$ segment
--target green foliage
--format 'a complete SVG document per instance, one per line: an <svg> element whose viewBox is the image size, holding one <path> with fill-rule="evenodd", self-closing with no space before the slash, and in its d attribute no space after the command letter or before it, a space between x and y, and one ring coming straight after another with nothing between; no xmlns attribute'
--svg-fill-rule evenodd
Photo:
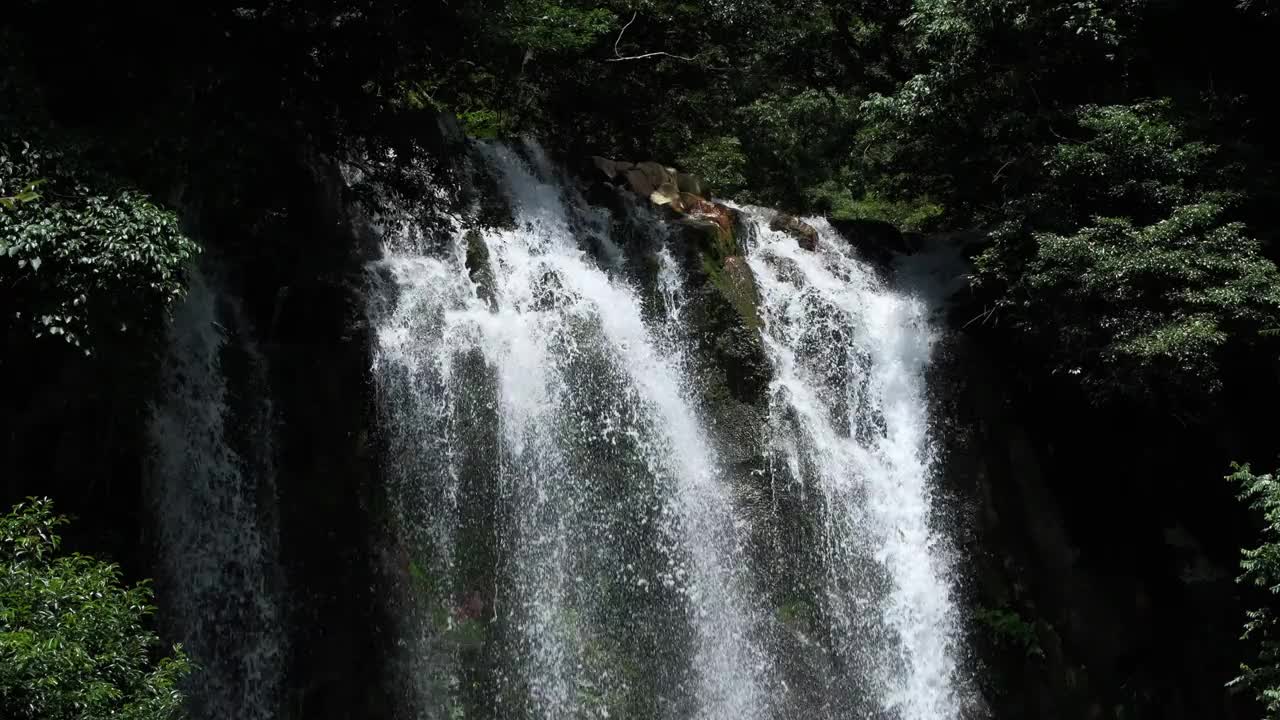
<svg viewBox="0 0 1280 720"><path fill-rule="evenodd" d="M1027 621L1016 611L1010 608L989 608L983 607L977 609L974 614L976 621L983 626L1000 642L1022 650L1028 658L1043 658L1044 654L1034 623Z"/></svg>
<svg viewBox="0 0 1280 720"><path fill-rule="evenodd" d="M795 203L805 196L805 189L821 183L847 164L850 151L849 142L856 128L857 104L852 97L812 87L793 94L769 94L759 98L739 111L755 181Z"/></svg>
<svg viewBox="0 0 1280 720"><path fill-rule="evenodd" d="M531 51L554 52L566 52L584 49L592 44L599 35L614 27L617 17L606 8L580 8L554 0L513 0L508 8L510 38L515 45Z"/></svg>
<svg viewBox="0 0 1280 720"><path fill-rule="evenodd" d="M42 180L36 180L19 187L22 188L13 195L7 196L0 196L0 209L13 210L17 209L21 205L33 202L39 199L41 194L36 189L46 181Z"/></svg>
<svg viewBox="0 0 1280 720"><path fill-rule="evenodd" d="M510 130L509 121L496 111L489 109L479 109L481 110L464 111L457 114L458 119L467 135L479 139L496 139Z"/></svg>
<svg viewBox="0 0 1280 720"><path fill-rule="evenodd" d="M1233 472L1226 479L1238 487L1240 499L1262 515L1264 521L1263 540L1257 547L1243 549L1240 565L1243 572L1236 582L1262 589L1272 597L1280 593L1280 484L1272 474L1254 475L1248 465L1232 464ZM1247 611L1242 639L1253 641L1258 649L1257 663L1242 663L1239 674L1229 685L1248 687L1254 691L1259 702L1266 707L1268 717L1280 716L1280 627L1273 609L1265 606Z"/></svg>
<svg viewBox="0 0 1280 720"><path fill-rule="evenodd" d="M158 654L159 640L143 624L152 611L148 586L121 587L118 567L79 554L60 554L58 529L66 520L55 516L47 499L20 504L0 520L0 716L14 720L74 720L109 717L124 720L169 720L182 717L182 697L177 685L191 671L186 656L176 646L169 655Z"/></svg>
<svg viewBox="0 0 1280 720"><path fill-rule="evenodd" d="M849 187L834 180L821 183L808 192L815 208L835 219L844 220L876 220L890 223L902 230L912 232L923 232L936 229L945 215L945 209L927 197L898 200L887 198L873 191L856 198Z"/></svg>
<svg viewBox="0 0 1280 720"><path fill-rule="evenodd" d="M733 196L747 187L746 173L747 159L743 152L741 142L738 138L730 136L719 136L704 140L692 146L685 155L677 159L677 164L686 171L700 176L718 194Z"/></svg>
<svg viewBox="0 0 1280 720"><path fill-rule="evenodd" d="M6 307L9 322L28 327L35 336L54 335L86 351L105 337L130 336L151 326L185 293L185 270L199 248L180 232L176 215L153 204L145 195L82 170L65 153L14 139L0 140L0 194L12 200L0 206L0 278L4 278L11 301Z"/></svg>
<svg viewBox="0 0 1280 720"><path fill-rule="evenodd" d="M1219 363L1222 350L1231 342L1242 343L1280 321L1280 272L1241 223L1229 219L1234 196L1217 189L1212 146L1188 138L1166 102L1117 106L1086 106L1076 114L1082 139L1060 142L1045 150L1043 188L1009 205L993 245L976 261L982 281L1006 288L998 307L1028 334L1050 333L1056 370L1078 376L1097 393L1154 393L1184 385L1212 389L1220 382Z"/></svg>

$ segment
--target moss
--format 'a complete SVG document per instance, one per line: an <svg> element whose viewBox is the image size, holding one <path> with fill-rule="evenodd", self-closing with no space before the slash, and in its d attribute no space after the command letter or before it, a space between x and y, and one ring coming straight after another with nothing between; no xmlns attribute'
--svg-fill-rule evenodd
<svg viewBox="0 0 1280 720"><path fill-rule="evenodd" d="M808 600L798 599L785 602L777 608L777 617L780 622L793 630L803 633L811 632L817 625L816 611Z"/></svg>
<svg viewBox="0 0 1280 720"><path fill-rule="evenodd" d="M490 108L457 113L457 118L465 133L469 136L477 139L486 140L499 138L507 128L508 121Z"/></svg>
<svg viewBox="0 0 1280 720"><path fill-rule="evenodd" d="M984 608L975 611L975 619L989 631L999 642L1022 649L1028 658L1044 658L1044 652L1040 644L1035 622L1027 620L1015 610L1007 607L997 608Z"/></svg>
<svg viewBox="0 0 1280 720"><path fill-rule="evenodd" d="M461 650L477 650L483 647L487 641L488 630L484 622L477 618L456 619L448 633L448 640Z"/></svg>
<svg viewBox="0 0 1280 720"><path fill-rule="evenodd" d="M730 303L749 329L758 330L761 326L758 307L759 303L758 292L749 269L741 257L730 257L725 259L722 264L711 263L704 255L703 268L711 282Z"/></svg>
<svg viewBox="0 0 1280 720"><path fill-rule="evenodd" d="M699 257L701 270L712 284L730 304L739 315L749 329L758 330L761 325L758 308L759 296L749 269L740 255L736 238L731 230L718 226L696 228L699 235Z"/></svg>

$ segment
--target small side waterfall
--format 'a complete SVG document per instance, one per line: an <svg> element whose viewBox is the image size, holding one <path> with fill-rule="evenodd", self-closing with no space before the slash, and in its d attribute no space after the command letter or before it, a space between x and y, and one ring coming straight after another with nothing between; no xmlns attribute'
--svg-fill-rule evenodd
<svg viewBox="0 0 1280 720"><path fill-rule="evenodd" d="M829 619L832 650L856 673L842 685L850 698L865 694L865 712L883 711L903 720L938 720L957 717L962 706L957 680L958 619L951 588L951 564L945 538L931 526L934 443L929 436L925 373L936 336L925 301L887 287L823 219L809 219L821 236L816 252L803 251L791 236L768 229L768 212L748 207L745 211L755 240L748 260L761 290L766 346L775 366L771 400L771 422L776 443L775 484L795 483L820 496L822 568L825 572L823 606Z"/></svg>
<svg viewBox="0 0 1280 720"><path fill-rule="evenodd" d="M149 430L153 446L147 482L155 520L160 558L159 595L163 600L161 619L199 667L188 689L190 715L197 720L267 720L279 716L285 648L275 519L277 513L273 475L271 409L266 391L263 363L245 332L233 301L219 295L199 273L193 276L188 296L173 318L159 401L153 406Z"/></svg>

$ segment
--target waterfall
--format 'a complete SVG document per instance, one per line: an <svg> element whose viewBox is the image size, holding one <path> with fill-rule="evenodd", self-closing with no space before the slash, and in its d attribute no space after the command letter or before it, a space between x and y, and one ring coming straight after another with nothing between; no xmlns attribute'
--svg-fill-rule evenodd
<svg viewBox="0 0 1280 720"><path fill-rule="evenodd" d="M433 553L427 564L453 588L442 601L453 606L437 636L470 610L495 643L504 642L506 687L496 691L521 705L506 712L555 719L606 708L616 695L640 697L661 717L693 702L698 718L761 718L767 705L767 659L752 639L756 615L742 572L739 529L678 359L660 348L659 337L646 324L637 292L618 274L611 274L578 244L602 230L578 214L536 147L522 157L510 148L495 145L482 151L515 211L513 228L459 232L439 258L392 246L381 265L394 287L394 308L385 311L378 328L377 369L392 430L393 473L404 490L403 522ZM491 548L497 576L485 590L447 576L459 567L455 547L468 514L466 485L481 493L487 480L499 534ZM492 448L492 455L467 464L460 432ZM464 406L480 407L492 425L489 437L469 419L481 420ZM659 662L646 679L632 677L638 663ZM468 279L470 273L493 284L487 291Z"/></svg>
<svg viewBox="0 0 1280 720"><path fill-rule="evenodd" d="M958 629L946 540L931 524L934 446L928 432L925 372L936 337L926 300L888 287L823 219L810 219L821 237L816 252L803 251L791 236L768 229L768 211L743 208L754 231L749 263L760 289L766 346L776 370L771 389L771 422L777 443L776 483L798 483L821 496L824 603L835 652L859 673L851 682L869 696L869 704L904 720L937 720L957 717L961 703L956 664Z"/></svg>
<svg viewBox="0 0 1280 720"><path fill-rule="evenodd" d="M191 717L201 720L267 720L278 716L285 647L280 598L271 438L271 409L267 397L262 360L246 336L235 303L217 293L200 273L192 276L188 295L172 321L159 398L151 409L149 431L153 449L147 469L147 485L158 538L161 618L175 641L181 642L199 669L187 687Z"/></svg>
<svg viewBox="0 0 1280 720"><path fill-rule="evenodd" d="M725 457L745 412L717 418L694 359L698 334L686 309L698 301L673 234L656 218L633 208L623 223L587 203L536 145L477 144L471 159L478 174L490 176L511 217L479 224L465 211L425 233L398 222L385 224L385 257L371 265L370 318L376 332L373 359L394 538L387 554L406 580L397 601L404 641L398 668L410 690L408 717L604 718L617 716L746 720L792 716L918 719L959 718L958 624L946 539L932 524L933 446L929 435L925 375L935 334L925 299L887 287L823 221L818 252L802 251L792 238L768 230L763 211L745 207L747 265L759 286L763 345L774 376L755 433L769 442L756 468L746 473L750 451ZM770 530L800 521L775 501L775 518L761 518L748 484L762 477L778 496L796 490L813 504L817 544L793 543L764 563L758 545ZM785 642L787 612L770 604L809 591L821 633ZM821 656L818 697L798 698L790 652ZM777 588L789 559L820 572L813 589ZM637 222L655 227L641 240L619 234Z"/></svg>

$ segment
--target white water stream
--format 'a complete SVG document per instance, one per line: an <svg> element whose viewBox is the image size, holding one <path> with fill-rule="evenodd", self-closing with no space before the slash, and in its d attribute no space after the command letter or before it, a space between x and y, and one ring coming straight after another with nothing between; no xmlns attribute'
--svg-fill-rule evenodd
<svg viewBox="0 0 1280 720"><path fill-rule="evenodd" d="M956 660L959 631L946 540L930 525L935 447L930 437L925 375L936 336L925 301L887 286L823 219L809 219L821 236L816 252L803 251L792 237L768 229L768 211L746 208L756 242L748 259L761 293L766 345L775 367L771 398L774 421L788 423L778 434L790 440L777 448L792 481L808 483L824 500L823 536L827 570L826 599L835 651L856 658L860 682L869 685L883 709L905 720L939 720L956 717L960 706Z"/></svg>
<svg viewBox="0 0 1280 720"><path fill-rule="evenodd" d="M385 261L400 297L379 329L378 361L386 378L406 378L418 392L406 393L401 379L384 392L405 419L429 415L438 426L447 427L457 394L475 391L449 382L460 357L477 351L494 376L494 402L500 433L497 479L512 520L500 545L510 577L508 596L497 595L492 613L515 628L513 672L528 692L526 711L533 717L562 718L586 711L597 679L587 659L594 637L608 631L590 618L606 612L602 605L630 594L640 604L646 595L666 590L685 606L693 632L689 673L700 719L737 720L766 716L768 660L751 638L757 614L743 583L739 528L677 358L662 348L642 317L637 293L579 247L578 236L593 229L575 217L536 147L525 160L508 147L494 146L484 151L515 211L515 228L482 233L494 286L494 308L480 298L464 270L467 239L459 232L449 256L436 258L392 250ZM620 471L597 464L602 457L622 468L633 486L617 490L613 511L653 525L648 534L663 560L654 566L629 561L627 547L598 553L592 545L615 540L589 508ZM433 471L449 489L432 488L433 507L447 506L463 468L450 467L450 453L433 444L419 449L434 456L440 468ZM450 544L448 521L436 523L438 547ZM584 576L583 568L614 575L606 580ZM601 567L600 557L612 558L614 567Z"/></svg>
<svg viewBox="0 0 1280 720"><path fill-rule="evenodd" d="M551 718L606 717L621 697L647 717L734 720L781 717L789 692L768 630L776 621L750 557L751 523L735 504L731 478L689 368L685 278L667 239L650 247L656 311L647 313L631 267L640 260L562 180L536 146L485 145L478 151L515 218L509 228L476 230L459 220L443 242L424 243L390 228L384 258L370 270L380 281L371 313L376 327L375 371L388 437L388 473L409 561L436 620L419 622L407 651L423 697L459 696L464 668L491 663L493 712L504 717ZM792 237L767 230L767 211L743 208L750 246L743 249L760 290L764 347L774 370L762 435L774 439L771 481L820 495L820 546L802 550L820 555L819 605L827 637L804 651L830 654L835 676L821 681L829 696L812 716L941 720L960 717L964 705L957 658L959 633L947 541L932 524L934 463L925 378L936 336L925 299L886 286L824 221L815 221L822 237L816 252L803 251ZM481 637L485 660L449 640L462 630Z"/></svg>

